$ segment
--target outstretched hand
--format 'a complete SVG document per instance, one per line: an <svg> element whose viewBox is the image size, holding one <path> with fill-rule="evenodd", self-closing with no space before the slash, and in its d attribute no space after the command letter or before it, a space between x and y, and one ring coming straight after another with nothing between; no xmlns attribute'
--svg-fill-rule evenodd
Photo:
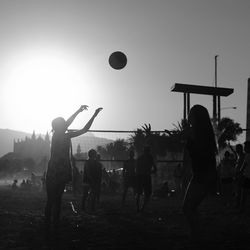
<svg viewBox="0 0 250 250"><path fill-rule="evenodd" d="M79 112L82 112L84 110L88 110L88 107L90 106L86 105L81 105L79 109Z"/></svg>
<svg viewBox="0 0 250 250"><path fill-rule="evenodd" d="M101 107L95 110L95 115L99 115L97 114L104 108Z"/></svg>

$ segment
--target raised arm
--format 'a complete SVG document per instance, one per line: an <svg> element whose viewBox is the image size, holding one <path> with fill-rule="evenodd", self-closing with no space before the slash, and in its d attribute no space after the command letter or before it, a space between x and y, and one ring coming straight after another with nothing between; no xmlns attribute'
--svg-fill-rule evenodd
<svg viewBox="0 0 250 250"><path fill-rule="evenodd" d="M97 108L95 112L91 118L83 128L77 131L73 132L69 132L68 134L72 139L72 137L76 137L81 135L87 132L88 132L88 131L90 128L95 118L99 113L102 109L103 108Z"/></svg>
<svg viewBox="0 0 250 250"><path fill-rule="evenodd" d="M81 107L71 116L67 119L66 124L67 128L69 127L74 120L78 114L84 110L87 110L88 108L88 106L86 105L81 105Z"/></svg>

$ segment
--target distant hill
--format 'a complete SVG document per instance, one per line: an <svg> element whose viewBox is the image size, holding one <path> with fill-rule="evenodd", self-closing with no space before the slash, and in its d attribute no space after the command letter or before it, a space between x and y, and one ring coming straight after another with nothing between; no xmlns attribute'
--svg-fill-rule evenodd
<svg viewBox="0 0 250 250"><path fill-rule="evenodd" d="M0 129L0 157L10 152L13 152L13 144L14 140L16 140L21 139L19 140L25 139L26 136L31 138L31 133L29 133L7 129ZM92 133L86 133L88 134L78 137L77 137L72 140L73 150L74 154L76 151L77 145L80 144L82 153L83 152L85 152L92 148L96 148L96 146L100 145L104 145L109 143L113 141L110 139L102 138L94 136ZM41 135L42 137L45 135Z"/></svg>

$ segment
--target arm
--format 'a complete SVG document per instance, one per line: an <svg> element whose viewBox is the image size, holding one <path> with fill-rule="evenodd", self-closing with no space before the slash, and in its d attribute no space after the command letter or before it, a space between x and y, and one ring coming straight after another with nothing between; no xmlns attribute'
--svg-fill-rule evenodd
<svg viewBox="0 0 250 250"><path fill-rule="evenodd" d="M239 172L242 174L247 165L246 161L244 159L244 161L241 167Z"/></svg>
<svg viewBox="0 0 250 250"><path fill-rule="evenodd" d="M99 113L102 109L103 108L97 108L95 112L91 118L83 128L75 132L69 132L68 134L70 138L79 136L87 132L91 126L95 118Z"/></svg>
<svg viewBox="0 0 250 250"><path fill-rule="evenodd" d="M126 160L123 164L122 176L124 177L125 176L126 166L127 165L126 162Z"/></svg>
<svg viewBox="0 0 250 250"><path fill-rule="evenodd" d="M74 120L78 114L84 110L87 110L88 108L88 106L86 105L82 105L74 114L67 119L66 123L67 125L67 129L69 127Z"/></svg>
<svg viewBox="0 0 250 250"><path fill-rule="evenodd" d="M236 152L233 147L232 147L230 143L229 142L229 146L234 155L235 159L237 159L237 157L238 157Z"/></svg>

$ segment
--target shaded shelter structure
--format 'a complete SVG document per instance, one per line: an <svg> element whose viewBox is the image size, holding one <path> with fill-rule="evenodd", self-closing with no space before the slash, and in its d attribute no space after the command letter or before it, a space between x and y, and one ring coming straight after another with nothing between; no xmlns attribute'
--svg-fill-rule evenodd
<svg viewBox="0 0 250 250"><path fill-rule="evenodd" d="M230 88L225 88L208 86L196 85L187 84L175 83L172 87L170 91L183 93L184 98L183 113L183 119L187 119L188 114L190 110L190 94L210 95L213 96L213 118L215 121L219 121L221 117L220 113L221 109L221 103L220 98L223 97L221 96L226 97L230 95L234 92L234 89Z"/></svg>

